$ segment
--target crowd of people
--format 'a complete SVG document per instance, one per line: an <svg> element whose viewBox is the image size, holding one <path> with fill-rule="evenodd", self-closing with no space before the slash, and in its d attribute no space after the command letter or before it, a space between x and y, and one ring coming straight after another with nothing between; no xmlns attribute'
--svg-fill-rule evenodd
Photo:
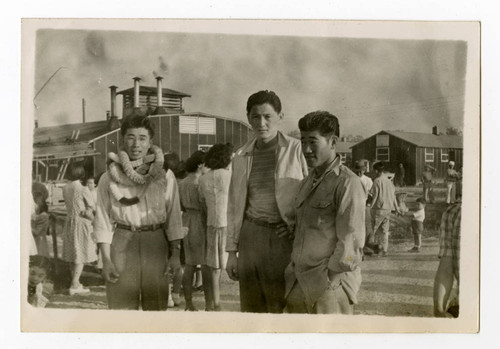
<svg viewBox="0 0 500 349"><path fill-rule="evenodd" d="M375 179L366 176L366 160L357 161L352 170L343 164L335 149L341 128L337 117L326 111L308 113L298 121L301 139L295 139L281 132L278 127L284 116L280 99L273 91L258 91L247 99L246 112L255 137L236 151L231 144L215 144L207 152L195 151L184 163L173 153L164 155L162 149L152 143L155 135L153 124L147 116L134 115L124 119L121 128L122 146L118 154L110 153L108 169L98 180L86 177L84 168L76 165L71 172L73 181L64 188L64 199L67 209L62 258L71 265L70 296L90 291L80 283L83 265L97 261L105 281L108 307L114 309L164 310L173 305L179 305L182 288L186 311L196 311L192 294L202 283L206 311L221 311L220 284L222 270L226 270L229 278L239 283L241 312L272 313L353 314L361 281L361 263L366 255L386 256L388 252L391 211L409 217L414 237L412 252L420 252L426 203L433 200L431 168L427 168L422 177L424 197L417 200L417 210L409 211L396 197L395 187L383 162L373 164ZM450 264L456 269L456 251L460 247L456 237L458 205L453 205L443 214L441 261L435 288L437 317L445 311L449 295L449 278L442 276ZM45 254L44 235L47 209L42 195L37 195L32 216L33 235L40 253ZM404 186L404 168L401 163L394 180L398 186ZM42 274L43 264L30 265L34 273ZM458 176L449 169L447 182Z"/></svg>

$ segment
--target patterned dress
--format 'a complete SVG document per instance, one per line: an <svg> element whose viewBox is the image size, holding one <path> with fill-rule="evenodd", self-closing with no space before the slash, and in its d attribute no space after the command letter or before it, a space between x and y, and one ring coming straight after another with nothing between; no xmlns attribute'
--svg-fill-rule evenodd
<svg viewBox="0 0 500 349"><path fill-rule="evenodd" d="M205 223L203 220L201 215L200 198L198 189L199 185L198 177L191 174L179 183L179 192L181 204L184 211L182 216L183 226L187 227L188 231L186 237L184 237L183 241L185 256L185 263L192 266L205 264Z"/></svg>
<svg viewBox="0 0 500 349"><path fill-rule="evenodd" d="M90 206L93 201L89 190L78 180L72 182L65 187L63 191L63 195L67 210L67 214L63 236L63 244L62 259L68 262L80 264L93 262L97 260L96 247L92 237L92 222L93 216L92 212L93 208Z"/></svg>

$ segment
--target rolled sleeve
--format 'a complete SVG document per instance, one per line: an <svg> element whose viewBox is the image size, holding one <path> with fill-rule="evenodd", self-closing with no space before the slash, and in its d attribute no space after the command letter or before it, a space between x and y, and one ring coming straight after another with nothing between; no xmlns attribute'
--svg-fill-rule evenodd
<svg viewBox="0 0 500 349"><path fill-rule="evenodd" d="M166 189L165 193L166 211L166 218L167 220L165 229L168 240L171 241L181 239L183 239L185 235L185 229L182 228L182 219L178 186L174 175L172 171L168 170L166 176Z"/></svg>
<svg viewBox="0 0 500 349"><path fill-rule="evenodd" d="M111 244L113 236L113 224L110 217L111 215L111 202L109 188L110 181L109 177L106 172L101 178L99 184L97 188L97 197L95 218L93 222L94 232L95 237L97 243L104 243Z"/></svg>
<svg viewBox="0 0 500 349"><path fill-rule="evenodd" d="M330 257L328 267L333 273L340 273L358 270L362 259L361 250L364 244L365 236L365 208L364 199L365 195L362 185L358 177L347 177L344 185L341 185L335 200L337 204L336 223L336 233L338 240L335 247L333 255Z"/></svg>

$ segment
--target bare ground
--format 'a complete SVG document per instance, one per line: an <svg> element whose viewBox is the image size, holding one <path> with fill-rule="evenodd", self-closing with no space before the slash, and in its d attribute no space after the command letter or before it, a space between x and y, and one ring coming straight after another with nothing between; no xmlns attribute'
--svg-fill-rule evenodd
<svg viewBox="0 0 500 349"><path fill-rule="evenodd" d="M437 196L440 203L426 205L426 212L427 217L422 247L420 253L412 253L407 251L413 246L413 238L409 229L409 219L394 216L392 220L389 254L387 257L367 257L362 265L362 274L363 280L358 297L359 304L355 308L355 314L397 316L432 317L432 296L433 280L438 264L438 244L437 227L439 223L439 219L446 206L442 202L442 193L438 191ZM48 308L99 309L107 309L105 290L101 276L97 274L93 268L87 268L82 278L83 283L90 286L91 292L85 295L69 296L66 289L55 291L50 298ZM221 283L221 298L223 311L239 311L238 283L231 281L224 272ZM421 194L421 188L404 188L408 195L408 206L412 208L414 200ZM203 293L199 292L194 295L195 306L200 310L204 309ZM168 310L170 311L184 311L184 300L180 305Z"/></svg>

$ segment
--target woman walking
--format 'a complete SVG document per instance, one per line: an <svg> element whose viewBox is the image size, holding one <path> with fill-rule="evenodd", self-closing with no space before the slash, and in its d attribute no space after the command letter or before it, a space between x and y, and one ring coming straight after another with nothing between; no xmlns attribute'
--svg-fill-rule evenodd
<svg viewBox="0 0 500 349"><path fill-rule="evenodd" d="M192 302L193 284L193 278L196 270L196 266L205 264L205 232L206 226L201 214L199 190L199 177L207 171L204 165L205 155L203 151L195 151L186 162L187 177L179 183L179 193L181 202L183 227L188 229L187 235L183 238L183 243L185 255L185 261L184 274L182 279L185 301L185 311L197 311ZM206 299L207 307L210 300Z"/></svg>
<svg viewBox="0 0 500 349"><path fill-rule="evenodd" d="M76 166L71 173L73 181L64 187L63 194L67 211L65 226L63 234L63 249L62 258L71 264L71 285L69 289L69 294L72 295L84 293L88 293L90 289L83 287L79 280L83 270L84 264L91 263L97 260L96 249L96 245L92 238L92 223L94 216L93 212L94 208L89 204L94 201L90 196L90 191L85 188L82 183L85 177L85 172L84 168L80 166Z"/></svg>
<svg viewBox="0 0 500 349"><path fill-rule="evenodd" d="M231 178L231 174L229 167L231 161L233 147L228 144L215 144L208 152L205 159L206 166L211 170L200 178L200 195L202 202L202 206L206 211L207 232L206 237L205 263L209 270L210 277L208 285L205 287L205 291L213 300L213 304L207 306L207 310L220 311L220 287L221 269L225 268L227 258L227 254L225 248L227 237L227 215L228 195ZM206 284L204 279L203 284Z"/></svg>

